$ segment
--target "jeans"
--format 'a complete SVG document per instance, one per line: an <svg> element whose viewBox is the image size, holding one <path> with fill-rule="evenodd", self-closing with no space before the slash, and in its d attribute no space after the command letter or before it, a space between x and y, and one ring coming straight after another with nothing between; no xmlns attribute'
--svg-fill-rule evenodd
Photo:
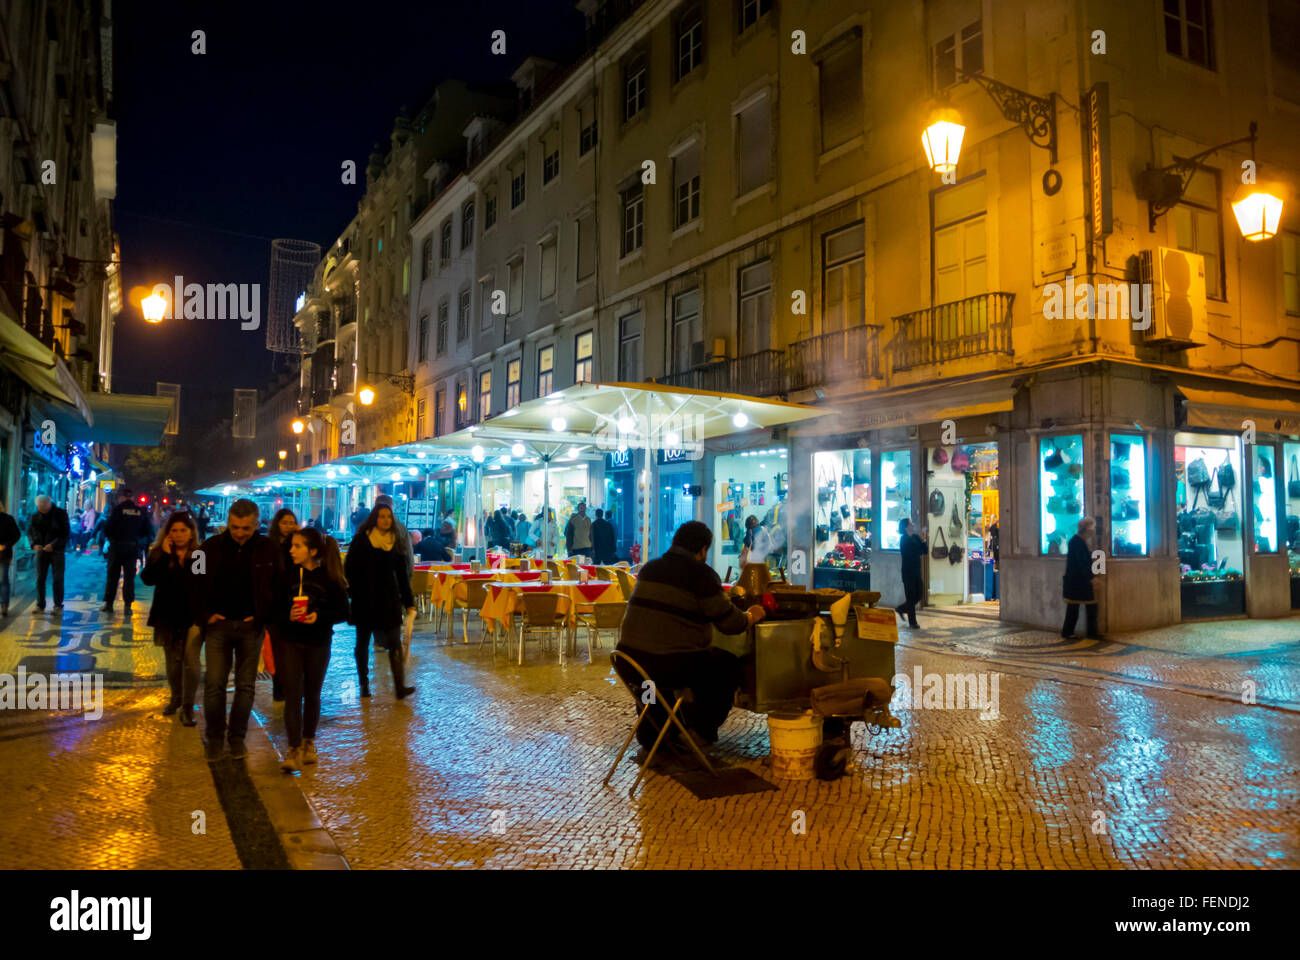
<svg viewBox="0 0 1300 960"><path fill-rule="evenodd" d="M329 662L331 650L329 644L316 645L285 641L281 643L282 659L277 665L277 675L282 675L286 700L284 719L290 748L298 748L304 739L314 739L320 716L322 688Z"/></svg>
<svg viewBox="0 0 1300 960"><path fill-rule="evenodd" d="M10 601L11 593L10 570L10 562L0 563L0 606L8 606Z"/></svg>
<svg viewBox="0 0 1300 960"><path fill-rule="evenodd" d="M1099 637L1098 624L1098 607L1097 603L1081 604L1067 602L1067 609L1062 632L1062 637L1069 637L1073 635L1078 619L1080 605L1086 609L1087 637L1094 638Z"/></svg>
<svg viewBox="0 0 1300 960"><path fill-rule="evenodd" d="M47 571L53 568L53 601L56 606L62 605L64 600L64 582L65 554L61 551L50 552L40 551L36 555L36 607L43 610L46 604L45 590Z"/></svg>
<svg viewBox="0 0 1300 960"><path fill-rule="evenodd" d="M206 671L204 681L204 711L208 742L218 742L227 729L226 706L226 685L233 659L236 690L230 713L228 728L230 739L243 739L246 735L253 700L264 628L253 622L219 620L206 626Z"/></svg>
<svg viewBox="0 0 1300 960"><path fill-rule="evenodd" d="M167 675L172 701L188 708L194 707L200 674L200 652L203 645L203 633L196 624L185 630L180 630L169 627L155 627L155 643L164 649Z"/></svg>
<svg viewBox="0 0 1300 960"><path fill-rule="evenodd" d="M661 704L671 705L676 699L675 691L689 687L694 696L694 703L684 703L679 712L686 726L711 742L716 740L717 732L733 706L735 693L742 680L741 659L719 648L709 647L696 652L657 654L630 648L618 648L644 669L655 685L656 695L651 714L661 727L667 720L667 712ZM644 680L621 659L618 663L619 676L639 692ZM657 732L644 722L637 730L638 740L648 751L653 745ZM637 711L643 708L638 695Z"/></svg>
<svg viewBox="0 0 1300 960"><path fill-rule="evenodd" d="M135 577L138 560L138 551L124 545L111 544L108 551L108 560L107 577L103 602L111 604L115 599L118 588L119 578L122 578L122 599L125 604L131 604L134 600Z"/></svg>
<svg viewBox="0 0 1300 960"><path fill-rule="evenodd" d="M902 579L905 595L905 603L896 608L897 612L908 617L908 622L912 625L916 625L916 607L923 597L923 579L919 576L906 576Z"/></svg>

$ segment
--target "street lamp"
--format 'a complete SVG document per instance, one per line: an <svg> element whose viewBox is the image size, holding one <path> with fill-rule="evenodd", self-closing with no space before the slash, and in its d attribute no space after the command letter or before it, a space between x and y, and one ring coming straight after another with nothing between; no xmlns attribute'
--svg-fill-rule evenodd
<svg viewBox="0 0 1300 960"><path fill-rule="evenodd" d="M981 74L969 74L958 71L957 83L973 82L985 91L998 107L1005 119L1019 124L1033 144L1049 151L1052 165L1057 163L1057 124L1054 92L1045 97L1039 97ZM931 114L922 139L928 162L932 169L941 174L950 174L956 169L965 128L960 115L944 103ZM1053 186L1052 180L1060 178L1050 169L1043 178L1044 189L1051 195L1059 188L1059 184Z"/></svg>
<svg viewBox="0 0 1300 960"><path fill-rule="evenodd" d="M141 308L145 320L150 323L157 323L163 320L166 312L167 304L166 298L155 292L141 301Z"/></svg>
<svg viewBox="0 0 1300 960"><path fill-rule="evenodd" d="M292 432L295 434L302 434L305 428L304 422L300 419L295 419L291 425Z"/></svg>
<svg viewBox="0 0 1300 960"><path fill-rule="evenodd" d="M923 133L922 141L929 166L936 172L943 174L951 172L956 169L965 132L965 128L957 111L950 108L940 108L932 112L929 123Z"/></svg>
<svg viewBox="0 0 1300 960"><path fill-rule="evenodd" d="M375 391L367 385L359 390L358 397L362 404L368 406L372 404L375 398Z"/></svg>
<svg viewBox="0 0 1300 960"><path fill-rule="evenodd" d="M1276 234L1280 220L1283 202L1279 195L1259 185L1243 185L1237 192L1238 199L1233 201L1232 208L1244 238L1250 241L1258 241L1271 238Z"/></svg>
<svg viewBox="0 0 1300 960"><path fill-rule="evenodd" d="M256 462L257 467L260 469L264 468L266 462L264 458L259 458Z"/></svg>

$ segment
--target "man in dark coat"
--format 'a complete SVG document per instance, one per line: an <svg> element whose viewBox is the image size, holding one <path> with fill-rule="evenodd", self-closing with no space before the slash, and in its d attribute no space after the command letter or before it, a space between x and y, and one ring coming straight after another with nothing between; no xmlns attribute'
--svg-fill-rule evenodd
<svg viewBox="0 0 1300 960"><path fill-rule="evenodd" d="M921 601L924 593L924 584L922 570L922 559L926 553L926 537L913 534L911 520L905 518L899 522L901 562L901 576L905 597L905 603L895 609L901 619L905 617L908 626L914 629L919 628L915 613L917 604Z"/></svg>
<svg viewBox="0 0 1300 960"><path fill-rule="evenodd" d="M222 759L223 737L228 735L230 755L235 761L246 757L245 738L254 697L259 658L267 626L275 620L274 599L280 596L284 575L283 553L267 537L256 532L259 516L258 505L244 498L231 504L225 531L202 542L203 569L195 590L195 622L205 630L204 716L206 726L205 753L209 763ZM233 661L236 691L227 725L226 688Z"/></svg>
<svg viewBox="0 0 1300 960"><path fill-rule="evenodd" d="M1098 631L1098 610L1094 593L1091 552L1086 541L1095 531L1095 521L1091 518L1086 518L1078 522L1077 533L1069 540L1065 575L1063 579L1063 595L1067 608L1062 633L1063 638L1072 639L1078 619L1080 604L1086 608L1087 639L1104 639Z"/></svg>
<svg viewBox="0 0 1300 960"><path fill-rule="evenodd" d="M147 544L153 537L153 528L147 509L135 503L131 490L125 488L104 525L103 536L109 545L107 573L102 611L112 613L120 578L122 582L122 597L125 614L129 618L134 598L135 577L142 543Z"/></svg>
<svg viewBox="0 0 1300 960"><path fill-rule="evenodd" d="M704 743L716 743L718 730L732 707L734 694L742 679L741 661L733 654L712 646L714 626L724 634L738 634L764 618L764 607L754 604L747 611L737 608L723 591L718 574L705 562L713 537L708 525L690 520L677 529L668 552L644 565L637 579L620 631L618 647L647 671L660 695L671 703L676 697L675 691L689 687L695 698L683 706L687 727ZM637 737L643 747L651 750L657 733L645 723L637 728ZM618 670L625 682L639 688L643 681L620 660ZM658 709L654 713L661 722L667 722L666 710Z"/></svg>
<svg viewBox="0 0 1300 960"><path fill-rule="evenodd" d="M69 519L66 511L54 504L48 496L42 495L36 498L37 512L32 516L29 531L29 541L36 554L36 612L45 612L45 584L48 571L53 570L53 598L55 611L62 611L64 596L64 570L66 545L71 533Z"/></svg>
<svg viewBox="0 0 1300 960"><path fill-rule="evenodd" d="M0 616L7 617L9 612L10 590L10 567L14 548L21 538L21 533L15 519L0 506Z"/></svg>
<svg viewBox="0 0 1300 960"><path fill-rule="evenodd" d="M617 562L616 533L614 526L605 516L604 509L597 509L591 529L592 552L595 563L600 564L609 564Z"/></svg>

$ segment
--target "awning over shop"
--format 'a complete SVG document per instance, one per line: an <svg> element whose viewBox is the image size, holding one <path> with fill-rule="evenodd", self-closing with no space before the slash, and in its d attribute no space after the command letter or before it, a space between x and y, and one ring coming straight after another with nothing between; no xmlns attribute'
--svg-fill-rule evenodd
<svg viewBox="0 0 1300 960"><path fill-rule="evenodd" d="M70 406L52 400L41 403L39 412L55 422L60 439L72 442L95 442L125 445L158 446L171 412L172 398L125 394L90 393L84 398L91 415L90 423L82 420Z"/></svg>
<svg viewBox="0 0 1300 960"><path fill-rule="evenodd" d="M92 420L82 392L62 361L47 347L8 317L0 317L0 361L41 395L66 404L86 423Z"/></svg>
<svg viewBox="0 0 1300 960"><path fill-rule="evenodd" d="M1293 395L1288 398L1280 388L1272 391L1270 396L1249 396L1238 391L1222 389L1208 390L1179 384L1177 389L1186 400L1186 426L1219 429L1239 434L1243 429L1243 420L1254 420L1257 431L1267 433L1300 434L1300 391L1287 391Z"/></svg>
<svg viewBox="0 0 1300 960"><path fill-rule="evenodd" d="M800 432L818 435L884 429L940 422L946 419L956 420L1012 410L1015 392L1011 379L1001 379L996 381L938 387L875 396L838 416L827 417L809 430Z"/></svg>

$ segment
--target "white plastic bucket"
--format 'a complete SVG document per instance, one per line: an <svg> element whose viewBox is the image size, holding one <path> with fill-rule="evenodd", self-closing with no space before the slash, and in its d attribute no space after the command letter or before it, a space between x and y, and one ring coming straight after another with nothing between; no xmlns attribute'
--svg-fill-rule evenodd
<svg viewBox="0 0 1300 960"><path fill-rule="evenodd" d="M822 741L822 719L809 711L801 715L769 715L768 720L773 775L779 779L809 780L814 778L814 759Z"/></svg>

